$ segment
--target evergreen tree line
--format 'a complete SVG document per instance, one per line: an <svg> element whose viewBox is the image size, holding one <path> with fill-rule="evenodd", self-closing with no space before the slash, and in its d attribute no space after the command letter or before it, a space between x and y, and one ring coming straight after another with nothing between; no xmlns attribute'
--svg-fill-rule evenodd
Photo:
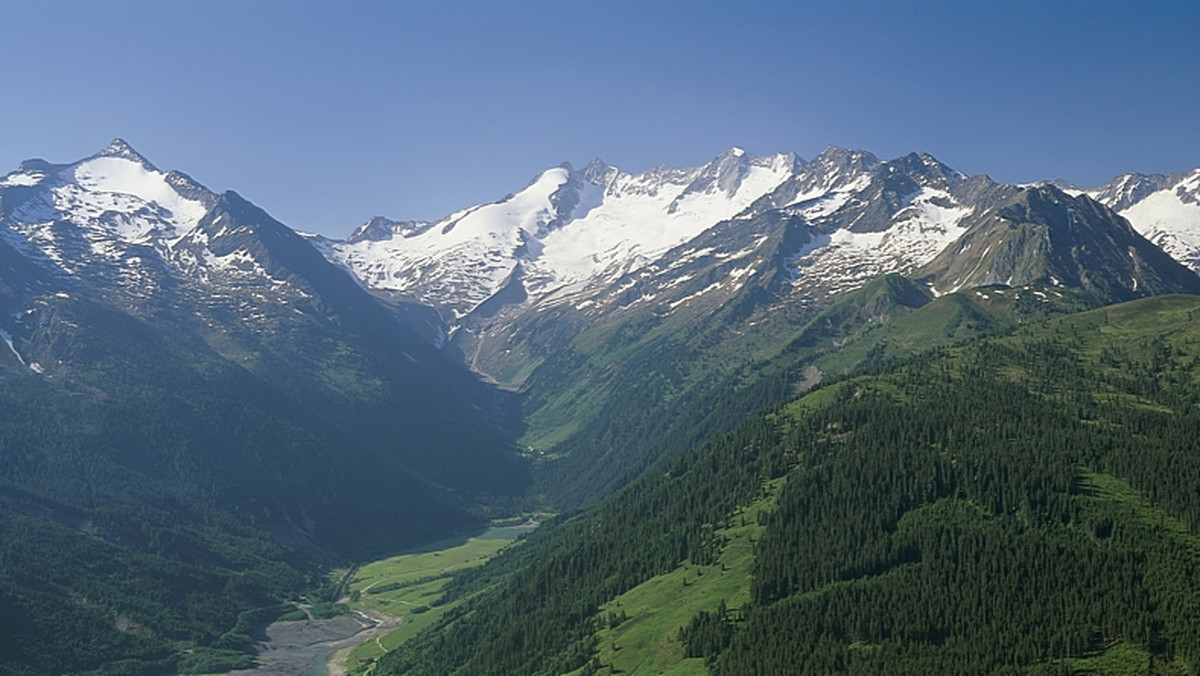
<svg viewBox="0 0 1200 676"><path fill-rule="evenodd" d="M1196 499L1200 449L1195 359L1160 336L1104 349L1102 368L1081 357L1096 343L1067 335L1054 339L1039 331L1036 338L990 341L970 349L927 357L888 375L843 386L832 404L809 416L798 453L800 465L791 472L757 551L752 603L733 620L706 613L681 633L691 652L706 656L715 673L982 673L1002 671L1070 671L1069 659L1121 642L1147 651L1147 669L1166 669L1177 658L1194 671L1200 666L1200 586ZM1125 480L1169 516L1157 520L1089 484L1096 472ZM1167 520L1183 524L1188 534L1170 537Z"/></svg>
<svg viewBox="0 0 1200 676"><path fill-rule="evenodd" d="M932 352L907 362L828 385L802 402L765 411L697 450L669 460L595 510L543 526L525 544L448 586L446 600L476 594L427 632L381 659L379 673L442 674L560 673L585 666L594 654L599 604L683 562L711 563L723 544L716 533L737 510L762 495L769 478L788 477L757 548L750 605L700 614L680 632L689 655L705 657L713 673L1070 673L1071 659L1115 645L1130 645L1146 654L1146 669L1200 668L1200 500L1200 447L1196 360L1191 343L1200 333L1179 315L1153 317L1163 328L1157 336L1126 335L1100 311L1020 330L1012 337Z"/></svg>
<svg viewBox="0 0 1200 676"><path fill-rule="evenodd" d="M598 605L648 579L670 571L684 561L713 564L722 544L715 531L728 523L735 508L762 495L764 482L787 470L781 429L774 419L762 414L733 432L716 439L700 452L671 460L593 511L564 516L535 530L521 547L512 548L478 570L465 573L447 585L444 601L479 592L446 615L427 635L407 643L380 659L378 673L445 674L559 674L582 666L594 654Z"/></svg>

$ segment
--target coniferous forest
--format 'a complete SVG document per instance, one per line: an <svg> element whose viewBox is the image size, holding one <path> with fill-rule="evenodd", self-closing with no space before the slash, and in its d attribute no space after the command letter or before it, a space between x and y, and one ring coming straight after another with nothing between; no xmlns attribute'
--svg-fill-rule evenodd
<svg viewBox="0 0 1200 676"><path fill-rule="evenodd" d="M1072 314L905 357L887 349L865 369L831 380L799 398L780 401L804 375L805 361L760 370L760 379L707 396L728 411L759 410L700 446L672 449L637 480L594 508L562 513L486 564L456 572L433 605L451 607L432 625L374 663L376 674L619 674L610 654L624 648L600 638L605 627L649 621L632 608L613 612L612 599L685 567L723 576L729 529L746 523L747 507L771 496L770 508L757 511L746 599L721 598L681 623L657 628L664 643L677 643L691 663L712 674L783 673L1189 673L1200 669L1200 331L1197 296L1164 296ZM6 476L22 478L0 486L0 591L3 668L7 673L203 673L249 666L248 648L264 625L293 608L286 601L335 601L342 593L325 575L328 563L278 542L268 512L219 492L196 471L165 462L183 455L191 419L163 413L172 409L226 422L208 433L229 450L228 463L246 462L239 420L276 424L275 443L312 444L287 417L232 389L222 396L203 378L188 394L168 395L168 380L188 374L163 372L156 393L109 383L103 407L84 395L73 407L37 378L11 378L0 398ZM140 481L120 469L137 460L145 468Z"/></svg>
<svg viewBox="0 0 1200 676"><path fill-rule="evenodd" d="M766 410L696 451L676 456L591 513L564 515L519 546L447 587L445 601L478 592L429 631L381 659L379 673L612 673L613 667L598 658L599 607L613 597L681 565L710 566L725 544L719 533L776 478L784 482L756 544L749 603L702 612L673 632L711 673L1104 673L1119 661L1140 673L1190 673L1200 669L1200 364L1200 304L1195 297L1174 296L1144 300L1029 325L1007 335L947 348L827 384L802 398Z"/></svg>

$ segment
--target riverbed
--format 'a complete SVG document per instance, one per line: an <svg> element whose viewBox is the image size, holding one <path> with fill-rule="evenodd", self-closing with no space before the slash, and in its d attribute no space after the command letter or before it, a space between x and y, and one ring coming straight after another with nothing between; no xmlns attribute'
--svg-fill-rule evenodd
<svg viewBox="0 0 1200 676"><path fill-rule="evenodd" d="M369 610L365 611L355 610L351 614L323 620L313 619L273 623L266 628L266 639L255 644L256 658L259 666L253 669L228 672L227 676L338 676L341 672L340 667L331 664L338 651L370 640L387 632L405 620L400 618ZM502 526L493 526L481 532L466 533L454 536L413 549L411 553L443 551L468 541L471 537L490 540L513 540L537 528L540 524L538 516L533 516L523 522Z"/></svg>
<svg viewBox="0 0 1200 676"><path fill-rule="evenodd" d="M398 619L374 614L370 615L357 611L351 614L328 619L313 619L273 623L266 628L266 640L255 645L258 667L251 669L228 672L228 676L329 676L327 662L336 651L370 639L397 625Z"/></svg>

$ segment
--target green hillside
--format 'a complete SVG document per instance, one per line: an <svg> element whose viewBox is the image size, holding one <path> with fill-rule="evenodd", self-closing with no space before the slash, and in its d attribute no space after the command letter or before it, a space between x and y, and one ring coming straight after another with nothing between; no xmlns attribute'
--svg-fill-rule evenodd
<svg viewBox="0 0 1200 676"><path fill-rule="evenodd" d="M701 658L713 673L1180 673L1200 669L1200 438L1200 323L1200 298L1168 295L1021 326L1012 333L935 351L824 386L782 407L753 416L734 431L669 461L597 509L539 530L525 546L446 586L447 602L490 585L426 633L381 659L380 673L615 673L630 664L666 665L649 654L673 643L684 674ZM748 593L684 579L729 573L744 510L771 493L776 481L782 481L774 507L760 517ZM677 586L679 603L699 609L686 623L672 612L640 617L629 600L654 593L658 579ZM633 642L613 638L627 622L643 637Z"/></svg>
<svg viewBox="0 0 1200 676"><path fill-rule="evenodd" d="M626 485L662 459L700 445L715 434L728 432L754 412L799 394L824 379L908 358L922 351L1012 329L1016 325L1097 306L1100 301L1085 292L1056 287L988 287L935 298L926 286L898 275L887 275L871 281L818 312L782 303L758 310L748 319L737 308L752 303L752 291L712 314L680 312L664 318L647 312L582 332L570 347L553 355L536 370L524 402L528 429L523 443L546 453L534 467L535 494L553 504L569 508L597 501Z"/></svg>

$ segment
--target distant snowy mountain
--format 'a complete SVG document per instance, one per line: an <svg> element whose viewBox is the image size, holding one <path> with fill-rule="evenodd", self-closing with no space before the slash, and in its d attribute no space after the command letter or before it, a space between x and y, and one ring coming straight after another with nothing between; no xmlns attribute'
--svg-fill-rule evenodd
<svg viewBox="0 0 1200 676"><path fill-rule="evenodd" d="M477 310L490 317L503 305L548 306L569 302L597 314L610 304L630 300L614 289L641 289L637 298L655 297L670 305L684 296L649 291L653 286L701 295L722 289L731 294L751 277L745 260L739 277L696 290L672 271L694 270L699 261L734 261L755 253L770 259L776 285L785 278L798 303L812 303L849 290L879 274L916 271L963 233L961 223L996 185L984 177L969 179L927 155L915 154L885 162L866 152L829 148L807 163L792 154L753 156L733 147L702 167L680 169L661 165L640 174L628 174L595 159L581 171L565 165L544 172L521 191L498 202L467 208L435 223L397 222L375 217L343 242L317 237L313 242L331 259L353 273L369 290L393 300L404 299L430 306L441 312L448 332L480 324L470 318ZM740 236L730 236L739 248L721 251L708 231L753 230L768 222L792 224L783 249L766 254ZM770 239L762 232L758 245Z"/></svg>
<svg viewBox="0 0 1200 676"><path fill-rule="evenodd" d="M740 296L748 308L781 303L813 310L883 274L915 275L941 256L930 292L945 293L985 277L993 283L1004 267L989 260L972 273L953 261L969 240L978 252L1007 235L985 223L988 211L1015 198L1022 189L981 176L967 177L926 154L916 153L885 161L867 152L829 147L807 163L793 154L755 156L733 147L699 168L658 167L633 175L594 159L580 171L567 164L544 171L523 189L496 202L468 207L436 222L371 219L344 241L296 233L233 193L215 194L179 172L162 172L120 139L98 154L70 165L31 160L0 180L0 257L8 287L65 294L82 285L97 290L142 317L187 306L187 320L214 333L236 320L240 331L268 333L293 316L325 316L332 307L354 316L368 296L352 289L355 283L386 302L395 316L439 348L453 342L475 369L490 373L499 354L481 348L480 340L503 345L537 317L568 307L576 329L643 308L659 315L708 313ZM1176 176L1125 175L1095 190L1063 187L1070 195L1090 197L1126 216L1138 231L1178 259L1200 270L1200 170ZM13 306L0 322L18 352L29 326L13 319L31 308ZM1122 264L1071 254L1068 258L1122 268L1122 288L1134 294L1139 284ZM1081 279L1079 270L1058 267L1049 279ZM1116 227L1097 212L1102 229ZM1144 288L1167 288L1146 278ZM532 353L554 351L547 343Z"/></svg>
<svg viewBox="0 0 1200 676"><path fill-rule="evenodd" d="M718 222L700 234L647 263L629 271L618 284L595 294L574 297L576 305L594 316L631 303L655 303L664 313L702 302L708 306L728 300L747 286L761 286L777 300L786 297L792 305L817 307L881 274L914 272L965 232L961 224L978 204L979 181L971 181L928 156L915 154L885 162L866 152L828 148L733 218Z"/></svg>
<svg viewBox="0 0 1200 676"><path fill-rule="evenodd" d="M1127 218L1138 232L1194 271L1200 272L1200 168L1182 174L1164 175L1125 174L1100 187L1088 189L1073 188L1072 192L1086 194Z"/></svg>
<svg viewBox="0 0 1200 676"><path fill-rule="evenodd" d="M868 152L829 147L808 163L792 154L754 156L734 147L699 168L656 167L640 174L628 174L595 159L581 171L565 165L545 171L521 191L497 202L470 207L434 223L372 219L343 242L315 236L314 245L379 297L431 307L440 314L444 332L438 343L453 343L473 368L515 386L567 336L644 312L702 318L733 302L748 313L785 302L795 321L883 274L922 275L932 294L1008 279L1082 285L1110 301L1142 293L1192 289L1190 282L1131 239L1126 245L1145 266L1126 270L1126 258L1109 257L1111 246L1098 240L1086 251L1060 251L1057 243L1016 240L1023 249L1010 251L1003 260L975 261L970 271L962 263L1011 238L993 225L992 209L1019 199L1023 189L981 176L968 177L922 152L884 161ZM1127 176L1087 195L1124 213L1141 233L1179 259L1200 267L1200 207L1196 200L1200 170L1178 177ZM1080 202L1071 208L1098 224L1086 236L1126 241L1116 222ZM1060 214L1037 213L1033 223L1057 222ZM1122 277L1111 283L1101 281L1106 274ZM1086 192L1063 186L1072 196Z"/></svg>
<svg viewBox="0 0 1200 676"><path fill-rule="evenodd" d="M0 179L0 334L16 362L49 378L71 378L81 370L92 328L65 318L65 309L83 302L168 331L283 387L294 387L297 397L316 397L332 380L306 389L295 385L336 366L340 378L377 378L376 368L385 368L423 402L444 401L450 409L466 406L482 412L495 404L473 376L434 346L436 330L423 325L433 313L401 304L384 305L303 237L234 192L213 193L182 173L161 171L119 138L98 154L67 165L31 159ZM353 388L330 396L351 396Z"/></svg>
<svg viewBox="0 0 1200 676"><path fill-rule="evenodd" d="M199 303L202 308L222 307L248 318L260 315L255 298L281 304L303 299L306 290L285 281L278 266L271 266L260 236L271 228L303 245L299 237L264 214L239 208L246 202L234 193L215 194L179 172L162 172L119 138L98 154L73 164L55 165L39 160L28 161L0 180L3 227L0 233L6 243L39 265L44 273L35 283L68 291L75 286L103 283L110 295L121 297L129 308L144 313L186 297Z"/></svg>
<svg viewBox="0 0 1200 676"><path fill-rule="evenodd" d="M3 227L0 234L8 245L27 255L42 267L44 285L52 277L61 286L83 277L102 279L132 295L145 295L162 285L173 246L181 236L195 228L218 197L180 173L159 171L119 138L100 153L71 165L53 165L40 160L29 160L0 180Z"/></svg>
<svg viewBox="0 0 1200 676"><path fill-rule="evenodd" d="M718 222L733 217L792 177L802 163L793 155L752 156L734 147L702 167L683 169L659 166L635 176L595 160L579 171L567 164L544 172L524 189L498 202L467 208L435 223L397 223L376 217L343 242L317 239L318 246L375 291L403 296L442 310L451 326L517 279L531 298L540 299L606 285L654 260L671 248L691 239Z"/></svg>

